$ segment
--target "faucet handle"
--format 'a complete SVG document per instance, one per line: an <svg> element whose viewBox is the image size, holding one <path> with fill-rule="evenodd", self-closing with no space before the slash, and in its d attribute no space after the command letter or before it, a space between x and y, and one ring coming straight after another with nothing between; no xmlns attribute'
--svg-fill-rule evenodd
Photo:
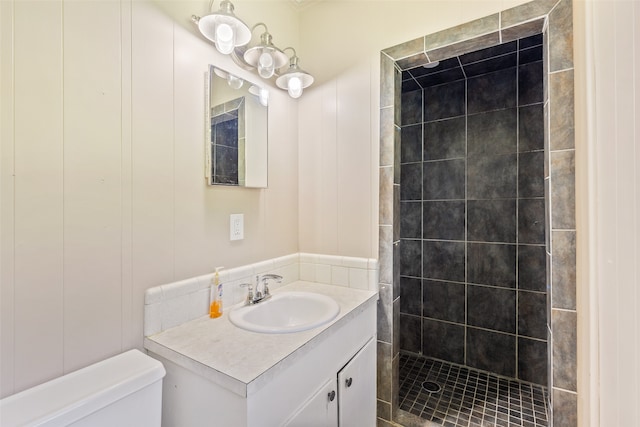
<svg viewBox="0 0 640 427"><path fill-rule="evenodd" d="M270 294L270 292L268 286L268 280L273 280L279 283L282 281L283 277L279 275L273 274L265 274L261 276L258 276L263 284L263 293L265 297Z"/></svg>
<svg viewBox="0 0 640 427"><path fill-rule="evenodd" d="M252 304L254 299L253 290L253 285L249 283L244 283L239 285L240 287L244 287L248 288L248 292L245 304Z"/></svg>

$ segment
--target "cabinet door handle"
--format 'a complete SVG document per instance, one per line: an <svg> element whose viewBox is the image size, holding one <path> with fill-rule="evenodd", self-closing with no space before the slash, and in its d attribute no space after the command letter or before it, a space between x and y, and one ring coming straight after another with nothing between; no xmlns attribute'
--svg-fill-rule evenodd
<svg viewBox="0 0 640 427"><path fill-rule="evenodd" d="M332 391L328 393L328 398L331 403L335 398L336 394L336 393L333 389Z"/></svg>
<svg viewBox="0 0 640 427"><path fill-rule="evenodd" d="M345 380L346 387L350 387L351 386L353 381L351 376Z"/></svg>

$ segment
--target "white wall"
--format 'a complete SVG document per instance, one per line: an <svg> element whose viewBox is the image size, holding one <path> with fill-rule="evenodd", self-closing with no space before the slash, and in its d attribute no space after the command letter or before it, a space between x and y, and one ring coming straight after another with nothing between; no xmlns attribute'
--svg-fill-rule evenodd
<svg viewBox="0 0 640 427"><path fill-rule="evenodd" d="M583 120L584 134L581 166L578 180L582 188L583 238L580 255L582 278L578 294L588 317L581 320L578 327L584 331L590 329L588 340L583 331L583 358L579 363L586 372L582 378L584 386L589 385L591 394L581 404L582 425L623 427L640 424L640 364L640 214L640 1L589 1L584 6L585 41L584 100Z"/></svg>
<svg viewBox="0 0 640 427"><path fill-rule="evenodd" d="M269 188L265 190L207 187L204 178L204 74L210 62L231 70L234 65L198 34L189 21L191 14L205 15L209 1L152 3L144 1L4 1L0 2L1 167L1 223L2 242L1 285L1 396L5 396L133 347L142 345L143 293L146 288L213 271L216 266L232 267L298 251L297 208L297 107L282 90L273 91L270 108ZM235 10L251 25L261 19L268 23L276 41L296 45L298 30L295 10L286 2L238 2ZM245 213L245 241L229 242L230 213Z"/></svg>
<svg viewBox="0 0 640 427"><path fill-rule="evenodd" d="M380 50L521 4L527 1L475 1L463 0L431 1L383 1L345 0L313 3L300 11L301 45L300 66L315 75L317 83L306 91L300 100L299 119L299 149L300 177L299 192L300 250L307 252L318 252L339 255L378 258L379 85Z"/></svg>

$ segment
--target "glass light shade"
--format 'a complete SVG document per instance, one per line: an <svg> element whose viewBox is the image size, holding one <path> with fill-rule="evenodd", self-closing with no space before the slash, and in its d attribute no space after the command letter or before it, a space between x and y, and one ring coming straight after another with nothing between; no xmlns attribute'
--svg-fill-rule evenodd
<svg viewBox="0 0 640 427"><path fill-rule="evenodd" d="M287 88L289 95L293 98L299 98L301 95L303 90L302 83L301 79L297 76L294 76L289 79L287 84Z"/></svg>
<svg viewBox="0 0 640 427"><path fill-rule="evenodd" d="M222 23L217 26L216 31L216 38L215 45L218 51L224 54L229 54L234 50L235 33L232 27L226 23Z"/></svg>
<svg viewBox="0 0 640 427"><path fill-rule="evenodd" d="M197 19L198 27L203 36L215 43L217 49L224 54L230 54L236 46L243 46L249 43L251 39L251 31L248 26L233 13L234 8L232 3L227 0L223 0L220 5L220 9L215 13L210 14Z"/></svg>
<svg viewBox="0 0 640 427"><path fill-rule="evenodd" d="M269 51L264 50L260 56L258 62L258 71L259 75L263 78L269 78L273 75L275 71L274 62L275 62L273 57Z"/></svg>

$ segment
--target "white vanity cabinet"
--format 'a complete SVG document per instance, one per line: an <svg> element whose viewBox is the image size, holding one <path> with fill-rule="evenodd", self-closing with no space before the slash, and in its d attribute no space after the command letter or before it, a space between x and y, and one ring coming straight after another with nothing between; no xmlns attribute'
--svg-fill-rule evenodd
<svg viewBox="0 0 640 427"><path fill-rule="evenodd" d="M163 362L167 373L163 382L163 427L199 427L203 425L238 427L322 427L339 426L376 427L376 293L303 282L291 289L296 291L300 288L330 296L339 303L341 310L336 320L325 327L297 333L276 335L253 333L239 329L230 323L226 313L219 319L200 318L145 339L145 346L151 356ZM335 395L333 401L328 397L333 391Z"/></svg>
<svg viewBox="0 0 640 427"><path fill-rule="evenodd" d="M346 426L374 426L376 422L376 340L372 338L335 376L329 380L309 399L285 425L287 427L323 427Z"/></svg>

